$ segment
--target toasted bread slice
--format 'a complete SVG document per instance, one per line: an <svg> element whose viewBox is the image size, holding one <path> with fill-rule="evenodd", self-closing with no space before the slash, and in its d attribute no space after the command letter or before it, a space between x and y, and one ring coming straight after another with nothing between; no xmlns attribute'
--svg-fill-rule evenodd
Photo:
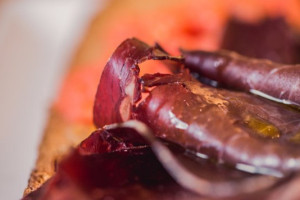
<svg viewBox="0 0 300 200"><path fill-rule="evenodd" d="M166 50L172 53L176 53L179 46L185 48L200 48L208 50L218 49L227 20L233 15L247 21L255 21L267 16L274 16L284 14L289 22L297 28L300 22L299 2L292 0L280 7L281 3L264 3L260 0L243 3L239 0L233 1L224 1L220 0L208 1L191 0L187 1L173 0L162 1L158 0L149 0L141 1L127 0L121 1L113 0L108 3L105 9L98 13L93 20L72 61L61 89L49 112L48 122L41 142L39 147L37 160L24 193L25 195L37 189L55 173L56 167L61 158L90 134L95 128L92 122L92 113L93 101L101 71L112 52L120 42L129 37L137 37L151 44L156 41L161 43Z"/></svg>

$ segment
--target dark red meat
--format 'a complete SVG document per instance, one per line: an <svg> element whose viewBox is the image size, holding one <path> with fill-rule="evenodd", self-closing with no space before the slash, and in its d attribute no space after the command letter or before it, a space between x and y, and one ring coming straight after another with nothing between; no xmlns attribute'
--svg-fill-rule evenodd
<svg viewBox="0 0 300 200"><path fill-rule="evenodd" d="M120 199L131 199L134 197L138 199L165 199L189 197L190 198L196 197L196 195L187 191L175 182L156 158L147 142L134 130L127 128L115 128L110 130L102 129L95 132L88 138L82 142L76 150L60 163L57 174L52 178L40 189L34 193L23 199L35 199L62 199L103 199L107 198Z"/></svg>
<svg viewBox="0 0 300 200"><path fill-rule="evenodd" d="M268 18L256 23L247 23L243 22L233 19L228 22L223 38L221 46L222 49L230 50L249 57L268 59L275 62L289 64L295 64L300 62L300 48L299 39L286 22L284 18Z"/></svg>
<svg viewBox="0 0 300 200"><path fill-rule="evenodd" d="M156 136L172 141L196 152L201 152L222 162L233 163L242 163L258 167L258 172L260 167L264 168L275 169L281 171L287 171L299 169L300 156L299 147L291 144L290 139L295 135L299 133L300 128L299 121L300 113L264 99L258 98L249 94L236 92L208 87L201 84L196 81L186 81L160 85L153 89L144 102L138 107L137 118L143 121L152 128Z"/></svg>
<svg viewBox="0 0 300 200"><path fill-rule="evenodd" d="M242 56L233 52L225 51L212 52L198 51L182 51L183 55L185 58L185 66L193 71L218 82L227 87L237 89L248 92L251 92L274 100L280 102L288 104L300 105L300 65L289 65L276 63L266 60L255 59Z"/></svg>
<svg viewBox="0 0 300 200"><path fill-rule="evenodd" d="M297 143L300 127L299 123L300 113L290 108L250 94L215 88L201 84L190 75L188 70L178 69L178 74L158 74L139 76L139 63L148 59L172 60L181 63L183 58L169 56L158 46L150 47L136 39L128 39L119 46L105 67L98 89L94 109L94 120L98 130L85 140L65 159L59 164L57 174L53 177L38 190L24 198L24 200L34 200L87 199L92 200L109 198L114 199L229 199L234 200L299 198L299 194L295 189L299 182L300 153ZM140 102L142 92L148 95ZM131 118L145 122L151 129L144 124ZM120 124L111 124L123 121L127 122Z"/></svg>
<svg viewBox="0 0 300 200"><path fill-rule="evenodd" d="M180 145L193 151L202 153L221 162L232 164L242 163L252 166L254 172L281 175L300 168L300 155L299 148L290 141L299 134L300 127L299 123L300 113L276 103L253 96L253 95L205 86L194 79L186 72L173 75L146 75L140 80L137 73L131 75L130 79L134 80L137 95L141 92L140 81L145 87L156 86L149 94L145 101L136 106L132 101L128 109L132 113L127 117L141 120L153 129L155 135ZM106 78L102 76L97 94L101 94L100 99L96 99L95 114L95 121L96 125L103 124L103 117L111 119L109 123L115 123L126 119L113 117L123 112L116 109L124 99L122 95L117 98L111 98L111 90L100 87L106 84ZM133 51L127 56L138 55L145 55L141 52L146 52L151 48L135 39L123 41L111 58L120 54L119 49L130 49ZM123 63L118 57L118 62L110 59L104 70L107 74L111 67L109 63L117 63L121 67L126 65L126 54L122 54ZM113 113L106 112L105 100L102 107L97 107L97 103L104 99L109 99L114 111ZM119 74L108 74L110 81L120 83ZM122 73L130 74L131 68L122 67ZM127 84L121 84L118 91L126 91ZM171 58L164 53L163 58ZM137 72L139 65L134 65ZM190 57L186 57L186 63Z"/></svg>
<svg viewBox="0 0 300 200"><path fill-rule="evenodd" d="M38 190L24 198L24 200L38 200L88 199L92 200L109 198L116 199L207 199L207 196L219 197L231 196L231 199L245 199L245 193L251 192L257 197L263 197L267 194L265 189L276 183L276 179L256 176L240 172L222 165L217 165L207 160L198 159L180 147L166 141L163 144L151 136L148 130L139 122L131 121L131 122L96 131L88 138L68 157L60 163L57 174L53 177ZM187 179L193 185L185 188ZM186 189L195 189L195 193ZM136 130L130 127L136 127ZM109 146L113 148L106 148Z"/></svg>
<svg viewBox="0 0 300 200"><path fill-rule="evenodd" d="M95 101L93 114L95 126L100 127L109 124L125 121L131 118L132 110L133 105L141 98L140 84L138 76L139 72L138 64L146 60L170 60L181 61L182 57L172 57L167 54L158 46L151 47L144 43L134 38L125 40L115 51L104 68L98 88Z"/></svg>

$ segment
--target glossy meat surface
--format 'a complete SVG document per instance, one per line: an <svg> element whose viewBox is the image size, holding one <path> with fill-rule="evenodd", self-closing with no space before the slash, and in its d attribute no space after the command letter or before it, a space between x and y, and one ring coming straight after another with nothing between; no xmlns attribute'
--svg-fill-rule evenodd
<svg viewBox="0 0 300 200"><path fill-rule="evenodd" d="M145 87L155 86L153 90L149 91L147 99L137 105L133 102L127 105L127 118L135 118L144 122L153 129L155 135L197 152L203 153L222 162L233 164L242 163L254 167L253 171L259 173L268 173L280 176L285 173L299 169L300 165L300 153L297 146L293 144L293 139L298 137L300 128L299 121L300 116L299 112L279 104L248 94L235 92L223 89L218 89L203 85L191 77L187 71L172 75L166 75L156 74L143 76L140 80L138 73L131 73L131 68L127 66L128 60L137 59L137 55L143 55L147 52L152 48L135 39L128 39L119 46L106 66L103 73L108 73L111 67L109 63L117 63L114 68L123 67L121 73L130 74L130 80L135 80L131 86L135 90L134 94L141 94L141 84ZM124 113L119 103L125 100L127 95L111 96L111 90L101 87L107 85L106 77L102 76L98 90L95 103L95 120L96 126L106 121L102 117L110 118L110 123L129 120L122 118L115 118L120 113ZM119 74L113 72L108 76L113 84L119 84L120 78ZM113 111L106 112L106 103L103 99L110 99L108 106L113 104ZM117 91L126 91L127 84L120 84ZM162 59L172 59L166 53L160 50L163 54ZM131 50L130 54L120 53L121 49ZM102 102L103 106L97 107L98 102ZM186 63L189 57L184 54ZM134 70L139 71L137 63ZM113 60L117 56L116 61Z"/></svg>
<svg viewBox="0 0 300 200"><path fill-rule="evenodd" d="M107 198L126 199L138 198L149 199L170 199L184 197L191 197L195 196L177 184L165 170L152 152L150 147L144 139L137 133L133 130L124 128L118 128L111 130L99 130L95 132L78 146L76 150L59 164L57 174L51 179L44 186L34 193L23 199L103 199Z"/></svg>
<svg viewBox="0 0 300 200"><path fill-rule="evenodd" d="M133 104L137 102L141 98L140 87L140 83L138 78L139 70L138 64L146 60L166 60L166 59L170 60L181 61L182 57L173 57L168 55L158 46L151 47L144 43L134 38L124 41L115 51L104 68L98 88L95 100L93 115L95 124L98 128L108 124L125 121L131 118L132 108Z"/></svg>
<svg viewBox="0 0 300 200"><path fill-rule="evenodd" d="M119 46L108 62L101 78L96 97L94 109L94 120L98 130L85 140L66 158L58 166L56 175L38 190L24 198L24 200L56 199L85 199L89 200L110 198L111 199L229 199L233 200L258 199L285 199L289 197L296 199L300 196L294 189L299 182L300 153L299 149L300 111L250 94L211 87L200 83L191 76L188 70L179 69L177 74L149 74L139 77L139 63L148 59L172 60L179 63L183 61L181 57L171 57L158 46L151 47L136 39L128 39ZM139 121L132 121L133 118L142 121L148 125L150 129ZM146 97L139 102L142 92ZM121 124L111 124L125 121Z"/></svg>
<svg viewBox="0 0 300 200"><path fill-rule="evenodd" d="M248 94L209 87L201 84L196 81L187 81L185 82L178 82L160 85L153 89L146 99L138 108L138 119L142 120L152 128L156 136L164 138L194 151L203 153L222 162L232 163L230 164L243 163L253 166L279 170L280 171L287 171L299 169L300 155L298 146L293 143L293 138L299 134L300 127L299 122L300 113L276 103Z"/></svg>
<svg viewBox="0 0 300 200"><path fill-rule="evenodd" d="M230 88L241 90L246 92L250 92L273 99L279 102L296 105L300 105L300 65L291 65L275 63L268 60L250 58L228 51L209 52L201 51L183 51L183 55L185 58L185 66L193 71L218 82Z"/></svg>
<svg viewBox="0 0 300 200"><path fill-rule="evenodd" d="M59 164L57 174L41 187L41 188L25 197L24 200L36 200L85 199L89 200L110 198L114 199L221 199L216 197L218 196L222 199L230 199L239 200L252 197L262 198L266 196L269 189L277 180L264 184L258 183L269 179L267 178L256 176L238 171L225 165L220 165L204 159L198 158L188 152L183 148L167 141L149 140L147 130L140 128L135 129L128 127L124 124L120 124L113 127L99 130L95 132L78 146L72 153ZM193 174L193 177L200 183L193 186L204 193L200 194L188 190L183 183L189 177L181 176L187 172ZM132 121L131 125L135 127L141 126L141 123ZM184 168L179 170L175 170L174 166L184 166ZM169 151L169 156L159 156L159 154L167 155ZM252 191L250 195L242 194ZM166 150L158 147L167 147ZM172 178L176 176L176 181Z"/></svg>

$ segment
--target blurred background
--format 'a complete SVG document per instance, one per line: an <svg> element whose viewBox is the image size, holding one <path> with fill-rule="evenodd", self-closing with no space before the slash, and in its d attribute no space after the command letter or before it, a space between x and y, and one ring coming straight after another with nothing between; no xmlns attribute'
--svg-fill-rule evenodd
<svg viewBox="0 0 300 200"><path fill-rule="evenodd" d="M59 113L63 126L76 128L80 125L87 127L92 126L92 106L95 92L101 71L107 60L118 44L128 37L136 37L150 44L158 41L169 53L178 54L178 48L214 50L221 48L230 49L251 57L267 58L278 62L291 63L299 62L300 0L294 0L179 0L145 0L141 1L131 0L5 0L0 2L0 128L0 199L20 199L26 186L28 178L37 157L37 149L48 120L49 113Z"/></svg>
<svg viewBox="0 0 300 200"><path fill-rule="evenodd" d="M0 91L1 95L0 106L0 195L1 199L20 199L27 184L30 172L34 166L39 142L46 122L49 106L57 90L63 74L79 42L96 10L100 8L104 2L89 0L19 0L17 1L0 1Z"/></svg>

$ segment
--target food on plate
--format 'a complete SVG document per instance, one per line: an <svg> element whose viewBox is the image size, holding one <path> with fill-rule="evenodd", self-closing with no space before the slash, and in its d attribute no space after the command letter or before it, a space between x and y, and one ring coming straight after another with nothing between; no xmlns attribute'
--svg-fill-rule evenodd
<svg viewBox="0 0 300 200"><path fill-rule="evenodd" d="M251 193L268 188L276 183L277 179L275 178L263 176L255 176L233 170L224 166L217 166L205 160L200 161L191 154L190 155L181 147L166 141L160 141L154 138L150 130L142 123L134 120L119 124L114 124L98 130L80 144L76 150L60 164L56 175L40 188L23 199L25 200L44 199L101 199L105 198L122 199L202 199L203 196L224 197L228 197Z"/></svg>
<svg viewBox="0 0 300 200"><path fill-rule="evenodd" d="M289 139L298 133L300 129L299 123L300 113L296 110L291 110L281 105L248 94L213 88L200 83L184 71L176 75L155 75L138 78L138 63L147 59L172 59L181 62L180 58L170 57L158 48L151 47L135 39L128 39L117 48L107 64L102 74L95 101L94 114L94 121L97 127L102 127L107 124L122 122L134 118L145 122L153 130L155 135L178 144L196 152L200 152L224 162L242 163L258 167L268 168L286 171L298 169L300 155L296 148L291 147ZM136 105L141 97L141 86L146 87L156 86L143 101ZM255 138L257 137L272 138L272 142ZM289 166L290 159L294 161L295 166ZM276 162L270 162L266 159L270 157ZM187 60L187 56L182 57Z"/></svg>
<svg viewBox="0 0 300 200"><path fill-rule="evenodd" d="M206 51L215 51L221 48L235 51L245 56L270 59L274 61L289 64L297 63L298 50L296 33L300 26L300 3L296 0L279 1L199 0L167 0L163 2L158 0L147 0L141 1L127 0L121 1L109 0L105 9L98 14L91 24L71 63L58 95L50 110L48 123L39 148L37 161L24 194L27 199L55 198L92 199L101 196L105 198L150 199L224 199L287 199L299 197L297 186L300 180L298 174L297 154L294 150L300 142L300 135L297 131L297 108L279 104L247 93L234 91L226 86L208 78L183 68L184 60L182 56L170 56L158 45L151 47L137 40L134 43L143 49L153 49L140 55L126 55L135 58L127 60L121 73L105 70L108 77L115 79L116 74L121 76L119 80L112 80L103 87L113 88L116 93L107 93L104 104L98 99L98 112L95 112L94 122L101 129L89 136L95 129L93 122L93 106L99 78L107 60L117 46L127 38L137 37L150 44L157 42L172 55L179 55L179 47L186 50L199 49ZM165 186L158 185L149 188L144 179L130 180L119 185L109 184L106 189L102 187L102 179L89 184L86 178L98 174L88 166L101 163L101 167L116 162L126 162L129 157L142 163L149 158L151 162L150 166L160 166L158 172L163 174ZM148 137L145 141L145 149L141 143L130 145L112 131L117 125L127 136L133 132L143 134L141 130L129 131L120 124L104 127L105 123L123 122L129 119L142 120L160 139L155 139L170 150L174 159L187 170L199 176L194 179L204 183L203 188L192 187L187 183L189 179L178 179L178 175L186 173L176 173L168 168L173 166L174 162L170 165L165 165L166 159L162 159ZM181 123L180 119L191 120L202 103L212 114L203 112L203 116L196 119L198 124L209 132L205 136L217 136L212 138L199 137L194 141L191 133L180 137L184 127L190 126L193 122ZM212 134L212 130L219 130L233 140L239 141L248 134L249 143L223 145L226 140L221 134ZM72 174L69 167L80 160L90 160L90 157L104 159L102 163L95 160L81 165ZM214 105L209 96L193 93L195 89L210 93L221 104ZM190 106L180 104L180 100L186 101L181 92L188 94L188 100L194 103ZM118 168L115 174L131 174L132 169L128 165L124 171ZM236 130L241 130L243 136L235 138ZM144 61L155 58L162 59L166 66L159 61ZM247 154L230 151L245 147L241 151ZM224 119L220 119L227 109L229 114ZM213 123L213 114L217 114L218 121ZM205 120L209 121L211 128L204 126ZM175 105L178 111L171 110L170 105ZM161 132L158 127L165 128L166 134ZM106 118L98 114L104 110ZM107 177L114 174L98 173ZM155 108L156 103L160 103L161 108ZM118 56L117 61L122 62L123 58ZM77 148L72 153L68 155L72 148ZM132 154L126 152L130 146ZM128 70L128 64L135 64ZM164 113L165 108L172 112ZM175 129L173 136L170 127ZM100 117L107 122L98 121ZM142 173L134 175L143 177ZM88 137L84 143L78 144ZM280 151L280 155L272 155ZM112 133L105 136L104 132ZM140 71L136 64L140 64ZM141 165L134 165L136 169Z"/></svg>
<svg viewBox="0 0 300 200"><path fill-rule="evenodd" d="M98 88L94 108L94 122L98 129L78 146L73 152L58 165L56 174L38 190L25 197L24 200L45 199L86 199L117 198L130 199L134 198L153 199L200 199L211 198L250 199L257 198L272 199L278 190L293 188L298 181L299 160L298 147L293 142L292 138L299 134L299 111L254 95L204 85L190 75L189 71L182 67L185 57L180 57L169 56L158 44L153 47L133 38L124 41L115 51L105 66ZM175 61L177 70L170 74L146 74L139 78L139 63L150 59ZM146 93L146 97L142 98L142 93ZM286 198L284 194L279 198ZM130 121L132 119L140 121Z"/></svg>

